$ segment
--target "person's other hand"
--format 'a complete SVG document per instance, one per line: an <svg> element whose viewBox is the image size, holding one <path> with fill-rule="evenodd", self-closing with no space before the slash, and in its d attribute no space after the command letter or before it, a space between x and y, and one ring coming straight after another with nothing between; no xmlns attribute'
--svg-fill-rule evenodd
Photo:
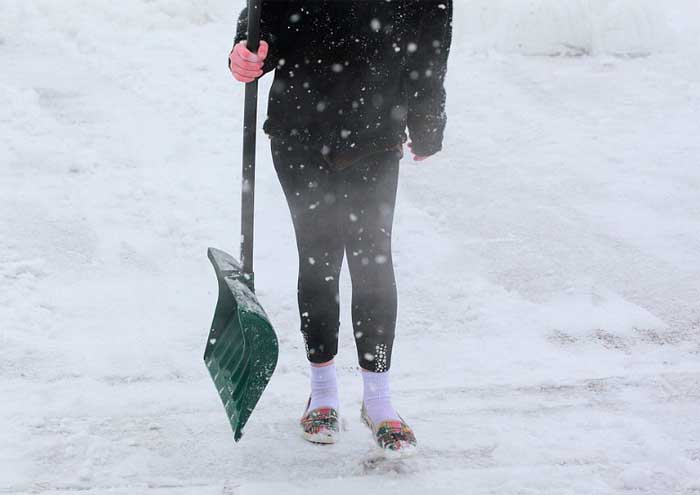
<svg viewBox="0 0 700 495"><path fill-rule="evenodd" d="M269 51L269 47L266 41L261 40L257 54L252 52L247 49L245 40L235 44L229 56L229 64L230 70L234 78L239 81L244 83L248 83L263 75L262 67Z"/></svg>
<svg viewBox="0 0 700 495"><path fill-rule="evenodd" d="M413 160L419 162L423 161L429 158L429 156L424 156L413 153L412 144L413 143L409 142L408 145L409 148L414 155Z"/></svg>

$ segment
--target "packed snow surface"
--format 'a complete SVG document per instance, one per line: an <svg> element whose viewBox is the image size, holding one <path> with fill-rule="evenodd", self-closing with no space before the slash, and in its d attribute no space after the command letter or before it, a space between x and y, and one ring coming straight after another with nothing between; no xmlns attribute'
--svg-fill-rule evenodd
<svg viewBox="0 0 700 495"><path fill-rule="evenodd" d="M256 275L259 298L280 334L280 364L240 443L236 445L201 358L216 297L216 280L206 258L207 245L237 253L243 88L227 75L226 58L240 4L221 0L0 0L0 493L5 494L390 494L601 494L696 495L700 493L700 113L699 3L694 0L456 0L455 42L448 77L448 129L444 152L421 164L403 161L394 243L401 310L392 376L398 410L414 427L421 449L415 458L398 463L377 461L370 436L358 420L361 388L350 327L348 276L342 279L343 320L339 364L344 432L341 444L320 448L303 442L296 426L309 390L295 299L296 254L289 214L271 164L267 138L260 137L258 152Z"/></svg>

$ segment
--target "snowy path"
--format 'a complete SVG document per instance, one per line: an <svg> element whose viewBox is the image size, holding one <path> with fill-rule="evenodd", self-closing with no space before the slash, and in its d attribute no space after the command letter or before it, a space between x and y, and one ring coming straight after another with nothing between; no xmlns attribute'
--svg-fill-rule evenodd
<svg viewBox="0 0 700 495"><path fill-rule="evenodd" d="M422 447L420 456L389 468L371 463L372 442L359 420L360 384L346 310L339 358L345 431L341 444L323 449L303 443L295 428L308 388L295 307L295 251L286 206L271 166L266 141L261 139L256 257L259 294L281 337L280 367L239 445L235 444L200 357L215 300L215 279L204 252L209 245L234 250L237 228L241 88L230 83L224 65L231 27L221 23L175 25L157 16L148 30L120 9L104 17L86 6L84 17L51 24L38 14L27 35L0 40L0 218L0 494L198 494L337 493L608 494L691 495L700 493L700 237L700 71L697 57L667 54L641 58L529 58L515 55L453 56L449 93L450 126L444 155L419 166L403 162L395 244L401 311L393 377L398 407L414 427ZM347 309L350 292L346 272L341 296Z"/></svg>

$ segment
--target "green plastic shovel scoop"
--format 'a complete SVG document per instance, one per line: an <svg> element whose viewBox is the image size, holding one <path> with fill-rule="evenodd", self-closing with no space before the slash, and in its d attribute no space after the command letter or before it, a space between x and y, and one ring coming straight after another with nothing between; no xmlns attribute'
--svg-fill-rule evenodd
<svg viewBox="0 0 700 495"><path fill-rule="evenodd" d="M278 340L269 319L258 302L254 292L253 257L255 166L256 119L258 84L256 80L246 84L244 116L241 258L240 263L227 253L214 248L208 248L208 257L213 265L217 277L219 290L218 299L204 355L204 360L221 399L232 428L236 443L242 436L244 427L272 376L278 359ZM248 0L248 33L247 48L254 53L258 50L260 34L260 0Z"/></svg>

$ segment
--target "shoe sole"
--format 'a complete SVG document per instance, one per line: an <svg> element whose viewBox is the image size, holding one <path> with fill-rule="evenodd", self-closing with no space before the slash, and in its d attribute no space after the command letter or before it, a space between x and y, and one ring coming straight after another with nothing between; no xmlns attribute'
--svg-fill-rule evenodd
<svg viewBox="0 0 700 495"><path fill-rule="evenodd" d="M378 453L378 457L388 461L393 460L402 460L410 458L414 456L418 451L418 447L413 445L408 444L404 446L397 450L382 448L375 444L375 448Z"/></svg>
<svg viewBox="0 0 700 495"><path fill-rule="evenodd" d="M318 444L333 444L338 441L337 434L333 433L317 433L313 434L302 431L302 437L307 441L311 443Z"/></svg>

